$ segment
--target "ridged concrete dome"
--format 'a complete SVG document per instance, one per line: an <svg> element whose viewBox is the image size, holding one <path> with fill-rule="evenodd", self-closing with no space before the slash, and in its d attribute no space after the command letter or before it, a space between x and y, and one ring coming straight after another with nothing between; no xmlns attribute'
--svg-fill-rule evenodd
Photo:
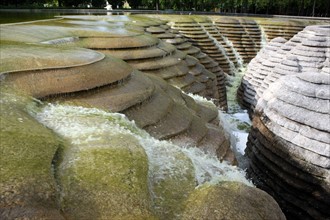
<svg viewBox="0 0 330 220"><path fill-rule="evenodd" d="M267 44L247 66L247 70L244 75L242 79L241 85L238 91L238 99L243 107L247 109L253 110L259 97L261 92L259 91L262 84L264 80L268 75L273 70L276 65L279 65L281 58L277 52L286 41L284 38L279 37L274 39Z"/></svg>
<svg viewBox="0 0 330 220"><path fill-rule="evenodd" d="M256 103L269 86L281 77L285 75L299 74L305 72L319 72L327 62L326 60L330 49L329 40L328 26L308 26L302 31L298 33L292 38L286 42L284 38L275 38L253 59L249 65L245 76L243 77L240 90L238 95L242 105L252 111Z"/></svg>
<svg viewBox="0 0 330 220"><path fill-rule="evenodd" d="M329 66L330 50L330 26L309 26L298 34L301 38L301 44L286 52L296 56L296 59L284 59L282 64L293 69L297 68L302 71L292 71L292 73L281 76L265 90L258 102L253 120L253 128L249 135L248 147L246 151L251 161L249 172L259 187L273 195L289 218L296 219L325 219L330 216L329 208L330 202L330 124L330 71Z"/></svg>

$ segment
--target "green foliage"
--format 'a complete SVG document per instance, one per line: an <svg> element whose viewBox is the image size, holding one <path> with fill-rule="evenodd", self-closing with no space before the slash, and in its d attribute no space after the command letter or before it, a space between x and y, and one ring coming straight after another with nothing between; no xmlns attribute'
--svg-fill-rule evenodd
<svg viewBox="0 0 330 220"><path fill-rule="evenodd" d="M68 7L77 7L85 2L85 0L62 0L62 2L63 6Z"/></svg>
<svg viewBox="0 0 330 220"><path fill-rule="evenodd" d="M123 1L123 8L126 9L131 9L131 7L127 1L128 0L124 0L126 1Z"/></svg>
<svg viewBox="0 0 330 220"><path fill-rule="evenodd" d="M106 3L105 4L105 0L91 0L92 6L95 7L100 8L101 7L105 7Z"/></svg>
<svg viewBox="0 0 330 220"><path fill-rule="evenodd" d="M229 13L243 13L266 14L298 15L303 16L330 16L330 0L280 0L276 1L270 0L221 0L217 1L213 0L143 0L141 1L128 1L133 7L134 9L138 9L135 5L139 5L139 8L149 9L153 9L166 10L171 9L177 11L209 11ZM135 4L138 2L141 2L141 4Z"/></svg>
<svg viewBox="0 0 330 220"><path fill-rule="evenodd" d="M211 12L234 13L270 14L290 15L309 16L315 16L330 17L330 0L276 0L278 1L270 0L129 0L128 2L132 9L168 10L181 11L207 11ZM23 7L29 6L32 7L43 7L46 5L50 6L71 7L85 7L89 4L99 8L105 6L105 0L2 0L0 5L4 6ZM112 5L113 9L123 8L123 0L112 0L108 2Z"/></svg>

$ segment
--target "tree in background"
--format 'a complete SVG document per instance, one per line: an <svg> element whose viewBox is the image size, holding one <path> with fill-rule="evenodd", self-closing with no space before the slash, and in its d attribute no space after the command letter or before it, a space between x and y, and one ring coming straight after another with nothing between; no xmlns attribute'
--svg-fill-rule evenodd
<svg viewBox="0 0 330 220"><path fill-rule="evenodd" d="M92 0L91 3L93 7L101 8L105 7L106 3L105 0Z"/></svg>
<svg viewBox="0 0 330 220"><path fill-rule="evenodd" d="M264 14L294 15L305 16L315 16L330 17L330 0L128 0L129 5L134 9L142 9L161 10L170 9L178 11L214 11L226 13L241 13ZM100 0L1 0L0 5L5 6L12 6L16 7L27 6L38 6L42 7L46 4L61 7L76 7L81 6L83 7L91 3L95 7L104 7L106 1ZM108 0L113 7L113 9L122 8L123 6L123 0Z"/></svg>
<svg viewBox="0 0 330 220"><path fill-rule="evenodd" d="M131 9L131 7L128 2L127 0L123 1L123 8L126 9Z"/></svg>

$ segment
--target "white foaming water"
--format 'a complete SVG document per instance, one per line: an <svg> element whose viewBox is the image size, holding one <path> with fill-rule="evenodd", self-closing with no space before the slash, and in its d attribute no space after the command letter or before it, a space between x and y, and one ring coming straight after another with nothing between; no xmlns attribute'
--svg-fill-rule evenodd
<svg viewBox="0 0 330 220"><path fill-rule="evenodd" d="M182 92L194 99L195 101L196 102L202 105L212 107L216 107L216 106L213 101L214 100L209 100L204 97L203 97L199 95L190 93L185 93L183 90Z"/></svg>
<svg viewBox="0 0 330 220"><path fill-rule="evenodd" d="M233 52L238 63L238 69L242 68L244 64L244 62L240 54L238 53L233 44L227 37L223 36L223 39L225 43L231 47L231 49Z"/></svg>
<svg viewBox="0 0 330 220"><path fill-rule="evenodd" d="M244 178L242 180L242 171L233 166L229 165L225 162L220 162L215 156L211 156L206 154L197 148L182 148L183 152L192 160L195 170L196 176L195 176L199 184L199 186L203 183L208 182L212 184L223 181L235 181L242 182L250 186L254 185L249 181Z"/></svg>
<svg viewBox="0 0 330 220"><path fill-rule="evenodd" d="M125 134L134 136L145 150L149 161L149 179L156 181L159 179L166 178L166 175L177 175L178 172L183 173L189 168L186 162L182 161L175 155L182 154L191 160L195 170L195 175L197 186L207 182L214 183L221 181L238 181L250 186L254 186L251 182L245 178L245 172L237 167L229 165L226 163L220 163L215 156L208 155L196 148L186 148L175 145L168 141L159 141L152 137L146 132L138 128L134 122L128 120L125 115L117 113L111 113L93 108L88 108L65 105L48 104L41 111L34 114L37 120L57 133L70 141L74 145L79 148L87 148L100 147L99 145L95 146L93 144L89 144L91 141L100 139L103 134L108 136L120 134Z"/></svg>
<svg viewBox="0 0 330 220"><path fill-rule="evenodd" d="M242 66L237 72L234 77L230 78L231 82L231 87L227 87L228 105L228 113L219 111L219 116L220 122L224 127L226 131L230 137L232 148L238 161L239 161L239 166L243 169L247 168L248 164L248 160L244 157L246 145L248 137L248 133L251 125L251 122L247 111L242 109L238 104L236 98L236 92L237 92L241 82L241 80L246 70L246 66Z"/></svg>
<svg viewBox="0 0 330 220"><path fill-rule="evenodd" d="M227 58L230 68L230 70L231 68L234 72L236 68L232 61L228 58L227 53L225 49L221 43L219 43L219 41L215 38L205 29L203 25L199 23L202 28L209 38L212 39L217 47L226 58Z"/></svg>
<svg viewBox="0 0 330 220"><path fill-rule="evenodd" d="M244 158L245 151L248 135L249 129L251 125L251 122L246 111L243 111L239 113L230 114L219 110L219 115L220 123L224 128L226 132L229 136L230 138L231 146L239 163L239 167L244 169L247 168L247 161L245 157Z"/></svg>
<svg viewBox="0 0 330 220"><path fill-rule="evenodd" d="M268 39L267 41L267 36L265 32L263 27L260 25L259 26L259 27L261 31L261 43L262 49L265 45L266 46Z"/></svg>
<svg viewBox="0 0 330 220"><path fill-rule="evenodd" d="M235 74L234 76L229 76L231 86L227 88L227 93L229 109L228 112L226 112L219 110L219 126L223 127L227 134L230 139L231 147L234 152L237 159L239 163L239 167L245 169L248 165L248 160L244 157L248 134L251 125L251 121L248 114L246 110L241 109L236 100L236 92L240 84L241 79L246 71L246 67L241 67ZM191 97L198 103L203 104L214 105L212 102L198 95L188 94Z"/></svg>
<svg viewBox="0 0 330 220"><path fill-rule="evenodd" d="M53 45L66 44L73 43L79 40L79 37L66 37L64 38L56 39L47 41L39 42L42 44L49 44Z"/></svg>
<svg viewBox="0 0 330 220"><path fill-rule="evenodd" d="M227 79L229 83L230 86L227 86L227 92L228 108L228 112L232 114L237 112L241 112L242 110L240 106L238 105L236 95L241 82L242 77L243 77L246 70L247 69L245 65L244 66L240 68L235 72L234 76L228 76Z"/></svg>
<svg viewBox="0 0 330 220"><path fill-rule="evenodd" d="M248 135L249 129L251 125L250 119L246 110L241 109L234 98L230 101L229 112L226 112L219 110L218 116L219 120L219 126L223 127L227 134L230 139L231 145L232 150L234 151L235 155L239 162L239 167L246 169L247 165L247 161L244 156ZM244 68L241 68L239 73L234 75L236 76L232 78L232 87L230 87L230 92L234 93L239 85L240 80L243 75ZM213 102L202 97L198 95L188 94L191 97L198 103L204 105L215 106Z"/></svg>

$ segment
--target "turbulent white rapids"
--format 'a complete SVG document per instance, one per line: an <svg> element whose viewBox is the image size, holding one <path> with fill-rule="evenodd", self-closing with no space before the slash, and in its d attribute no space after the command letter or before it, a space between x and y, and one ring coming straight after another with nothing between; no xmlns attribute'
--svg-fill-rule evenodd
<svg viewBox="0 0 330 220"><path fill-rule="evenodd" d="M147 154L149 162L149 179L151 176L153 180L161 179L166 175L177 175L177 172L185 172L186 167L186 163L182 163L173 155L183 154L191 160L195 171L196 186L206 183L215 183L221 181L238 181L250 186L252 186L251 182L245 178L245 172L239 168L225 163L220 163L215 156L206 154L197 148L187 148L175 145L168 141L160 141L153 138L146 132L138 128L134 122L128 120L125 115L117 113L111 113L101 110L93 108L88 108L56 104L48 104L39 112L35 113L35 117L43 124L71 142L71 144L81 147L86 147L91 148L100 146L94 146L88 143L103 134L109 134L109 136L119 134L125 134L132 135L137 138Z"/></svg>
<svg viewBox="0 0 330 220"><path fill-rule="evenodd" d="M246 110L241 109L235 100L231 100L229 107L229 111L225 112L219 109L219 126L222 126L225 130L230 139L231 145L232 150L234 151L235 155L239 162L239 167L243 169L247 168L248 162L244 156L244 151L246 147L246 144L248 136L249 128L251 125L251 121ZM233 93L237 90L237 88L245 70L245 68L241 68L239 73L238 73L232 78L233 84L230 88L230 92ZM205 98L201 96L189 93L188 95L194 99L198 103L205 106L216 106L212 101Z"/></svg>
<svg viewBox="0 0 330 220"><path fill-rule="evenodd" d="M240 84L242 78L246 70L246 66L242 66L236 71L234 76L229 76L229 82L230 86L227 87L228 112L219 111L219 115L220 123L224 128L230 137L232 148L239 162L239 167L243 169L247 168L248 164L247 160L244 156L244 151L246 147L246 144L251 123L250 119L246 110L243 110L238 104L236 98L236 93Z"/></svg>

